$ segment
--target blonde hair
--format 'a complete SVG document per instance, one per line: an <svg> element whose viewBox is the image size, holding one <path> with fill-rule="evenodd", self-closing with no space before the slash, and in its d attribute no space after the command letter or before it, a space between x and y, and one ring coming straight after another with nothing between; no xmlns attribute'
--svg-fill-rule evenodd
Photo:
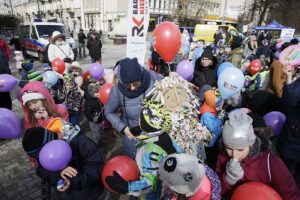
<svg viewBox="0 0 300 200"><path fill-rule="evenodd" d="M44 99L40 99L46 110L50 118L51 117L61 117L61 115L47 102L48 101ZM29 103L26 103L26 106L28 110L29 116L29 123L31 123L33 127L39 127L38 122L34 115L35 112L29 109L27 104Z"/></svg>

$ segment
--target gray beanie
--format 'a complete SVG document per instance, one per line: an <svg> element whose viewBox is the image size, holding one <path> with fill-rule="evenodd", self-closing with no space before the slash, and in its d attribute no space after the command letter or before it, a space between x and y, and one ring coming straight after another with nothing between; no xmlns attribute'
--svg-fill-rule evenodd
<svg viewBox="0 0 300 200"><path fill-rule="evenodd" d="M205 169L197 157L190 155L182 153L182 154L175 154L170 155L166 157L160 165L159 170L159 176L162 181L162 185L167 187L179 194L183 194L189 197L195 194L198 190L201 182L205 175Z"/></svg>
<svg viewBox="0 0 300 200"><path fill-rule="evenodd" d="M226 121L224 126L223 129L222 137L223 139L223 143L228 146L239 147L245 147L252 146L255 142L256 137L254 133L254 130L252 125L253 119L245 113L240 111L234 111L229 114L229 120Z"/></svg>

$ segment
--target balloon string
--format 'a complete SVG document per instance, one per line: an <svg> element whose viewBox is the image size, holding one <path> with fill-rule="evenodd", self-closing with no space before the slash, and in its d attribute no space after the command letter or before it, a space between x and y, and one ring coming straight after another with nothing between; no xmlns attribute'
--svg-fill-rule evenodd
<svg viewBox="0 0 300 200"><path fill-rule="evenodd" d="M177 102L178 106L179 104L179 100L176 88L176 86L174 86L175 95ZM169 64L168 62L169 74L171 71L170 62ZM174 80L172 76L171 78L173 80Z"/></svg>

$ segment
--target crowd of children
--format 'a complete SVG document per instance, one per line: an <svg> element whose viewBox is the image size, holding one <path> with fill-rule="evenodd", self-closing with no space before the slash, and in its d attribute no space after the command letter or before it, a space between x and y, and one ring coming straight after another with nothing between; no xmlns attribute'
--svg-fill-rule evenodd
<svg viewBox="0 0 300 200"><path fill-rule="evenodd" d="M247 182L259 182L270 186L285 200L300 200L299 183L300 159L300 118L299 73L296 68L284 65L278 60L278 54L292 44L286 43L275 51L271 47L272 39L264 34L257 36L257 32L250 32L248 39L236 35L229 41L218 31L215 35L214 45L205 44L203 40L191 39L185 29L181 37L182 48L172 62L174 66L183 60L190 60L194 65L194 72L189 84L179 77L153 48L149 63L156 73L141 66L136 58L125 58L116 63L115 72L106 71L102 79L85 78L79 62L70 62L65 56L72 60L72 55L64 55L58 45L62 47L66 45L63 34L55 32L52 41L50 61L54 60L58 54L68 65L64 73L54 82L43 77L46 72L57 74L49 65L45 64L42 72L33 68L33 61L24 60L20 52L15 52L16 67L22 76L18 83L21 88L20 100L25 116L25 132L22 142L24 151L36 165L37 175L47 184L54 189L60 199L98 199L103 191L101 180L101 172L104 165L101 154L105 143L102 135L104 119L109 120L113 128L122 134L123 153L135 160L139 169L139 180L127 181L116 171L110 176L105 177L105 183L117 193L140 197L151 200L160 199L210 199L215 200L230 199L236 188ZM49 171L41 165L38 155L44 145L53 140L63 140L69 144L72 150L72 158L67 167L59 171ZM244 88L239 92L224 101L218 89L218 66L228 62L232 63L234 67L240 69L245 76ZM282 111L287 117L280 136L273 137L271 129L267 126L263 118L265 114L273 111ZM110 82L118 78L116 85L111 89L109 98L105 106L100 100L100 88L106 82ZM82 112L88 120L92 136L90 140L80 129L80 118ZM182 136L179 126L185 126L182 130L191 129L190 133ZM64 184L62 188L55 187L62 179ZM278 152L274 151L273 141L277 142ZM96 58L92 57L93 61L100 61L101 55ZM191 147L197 141L197 148ZM172 78L163 80L165 75ZM175 137L174 129L179 136ZM183 80L187 86L181 84Z"/></svg>

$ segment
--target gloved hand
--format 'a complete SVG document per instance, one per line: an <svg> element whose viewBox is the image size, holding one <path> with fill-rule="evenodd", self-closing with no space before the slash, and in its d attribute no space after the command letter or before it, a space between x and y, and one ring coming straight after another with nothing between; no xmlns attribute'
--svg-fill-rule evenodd
<svg viewBox="0 0 300 200"><path fill-rule="evenodd" d="M226 174L225 179L227 183L231 185L235 185L236 184L238 180L242 179L244 175L244 171L241 166L239 161L235 158L233 158L227 163L226 168Z"/></svg>
<svg viewBox="0 0 300 200"><path fill-rule="evenodd" d="M76 106L73 110L76 112L80 111L79 110Z"/></svg>
<svg viewBox="0 0 300 200"><path fill-rule="evenodd" d="M123 179L116 171L113 171L113 176L107 176L105 180L107 185L113 190L121 194L125 194L128 193L128 182Z"/></svg>

